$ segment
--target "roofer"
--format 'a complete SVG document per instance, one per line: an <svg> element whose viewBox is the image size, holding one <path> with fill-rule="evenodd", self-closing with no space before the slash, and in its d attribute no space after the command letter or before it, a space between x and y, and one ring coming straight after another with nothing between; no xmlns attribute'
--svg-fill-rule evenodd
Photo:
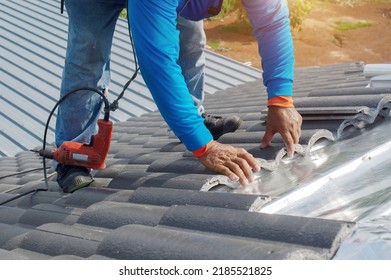
<svg viewBox="0 0 391 280"><path fill-rule="evenodd" d="M61 96L73 89L88 87L104 90L108 88L110 80L110 53L116 21L123 8L127 7L130 24L139 66L144 80L161 114L174 133L195 156L207 167L245 185L253 180L253 172L260 171L260 166L251 154L244 150L214 141L223 133L234 131L239 127L241 120L237 117L218 118L204 114L203 101L204 70L205 60L204 55L205 37L202 20L208 12L209 2L220 2L216 0L177 0L173 1L161 0L122 0L66 0L65 4L69 18L68 43L61 87ZM292 39L289 25L288 10L285 0L241 0L250 19L259 47L263 69L263 83L267 87L269 108L266 132L261 144L261 148L268 147L275 133L281 134L290 156L294 153L294 145L299 141L302 119L294 107L292 99L293 69L294 60ZM96 124L102 108L102 101L100 96L91 92L83 92L83 94L74 94L59 106L56 127L56 145L60 146L63 141L87 142L96 131ZM58 164L57 169L57 181L66 193L88 185L93 181L89 169Z"/></svg>

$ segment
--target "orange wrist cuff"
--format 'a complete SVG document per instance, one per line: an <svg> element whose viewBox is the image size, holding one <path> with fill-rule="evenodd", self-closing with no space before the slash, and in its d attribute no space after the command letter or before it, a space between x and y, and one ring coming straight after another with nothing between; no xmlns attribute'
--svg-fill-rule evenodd
<svg viewBox="0 0 391 280"><path fill-rule="evenodd" d="M293 99L291 96L276 96L269 99L268 102L267 106L275 106L289 108L294 108Z"/></svg>
<svg viewBox="0 0 391 280"><path fill-rule="evenodd" d="M209 143L202 147L192 152L194 156L198 158L203 156L207 151L210 147L213 141L213 140L209 142Z"/></svg>

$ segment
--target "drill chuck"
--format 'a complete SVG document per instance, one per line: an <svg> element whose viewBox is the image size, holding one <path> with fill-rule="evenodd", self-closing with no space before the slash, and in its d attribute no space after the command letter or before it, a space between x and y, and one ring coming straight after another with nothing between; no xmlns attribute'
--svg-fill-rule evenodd
<svg viewBox="0 0 391 280"><path fill-rule="evenodd" d="M40 156L50 159L53 159L54 152L57 150L54 148L47 148L44 150L45 149L40 149L38 152ZM36 152L35 150L34 152Z"/></svg>

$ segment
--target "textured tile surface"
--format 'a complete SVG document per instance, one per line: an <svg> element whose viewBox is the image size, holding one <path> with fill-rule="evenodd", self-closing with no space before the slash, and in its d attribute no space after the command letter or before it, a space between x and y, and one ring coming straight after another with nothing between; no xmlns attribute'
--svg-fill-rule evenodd
<svg viewBox="0 0 391 280"><path fill-rule="evenodd" d="M0 206L0 258L5 259L258 259L331 259L336 253L342 242L349 237L355 226L355 222L311 217L261 213L264 207L289 191L295 183L295 177L281 176L277 185L272 174L279 174L286 158L283 142L280 137L275 137L271 147L262 150L258 147L264 132L267 110L265 106L266 92L259 80L223 90L208 96L205 104L208 112L215 114L239 114L243 119L243 125L234 133L224 135L219 141L247 149L261 162L263 169L261 178L265 181L262 191L251 192L239 188L225 177L205 169L170 132L157 112L151 112L116 124L105 170L94 171L95 179L91 186L71 194L63 194L55 182L55 173L49 169L49 191L32 193ZM303 132L293 162L324 146L331 147L344 139L355 138L356 134L380 122L389 122L389 114L391 107L391 88L375 89L365 88L368 82L362 73L363 63L356 63L296 69L295 104L304 117ZM21 152L12 157L0 157L0 203L24 192L44 187L42 165L42 159L30 152ZM315 178L305 178L309 181Z"/></svg>

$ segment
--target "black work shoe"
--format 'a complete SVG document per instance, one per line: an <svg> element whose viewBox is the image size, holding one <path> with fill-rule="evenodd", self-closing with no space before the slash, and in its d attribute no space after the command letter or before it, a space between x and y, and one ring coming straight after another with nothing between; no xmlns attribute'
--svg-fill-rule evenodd
<svg viewBox="0 0 391 280"><path fill-rule="evenodd" d="M238 116L227 116L229 117L216 116L208 114L203 114L202 116L204 119L204 123L205 125L209 130L213 136L213 139L216 140L224 134L227 133L236 131L240 126L242 122L241 118Z"/></svg>
<svg viewBox="0 0 391 280"><path fill-rule="evenodd" d="M59 164L57 168L57 182L65 193L71 193L79 189L86 187L94 181L90 174L90 170L86 168L82 167L72 166L67 165Z"/></svg>

